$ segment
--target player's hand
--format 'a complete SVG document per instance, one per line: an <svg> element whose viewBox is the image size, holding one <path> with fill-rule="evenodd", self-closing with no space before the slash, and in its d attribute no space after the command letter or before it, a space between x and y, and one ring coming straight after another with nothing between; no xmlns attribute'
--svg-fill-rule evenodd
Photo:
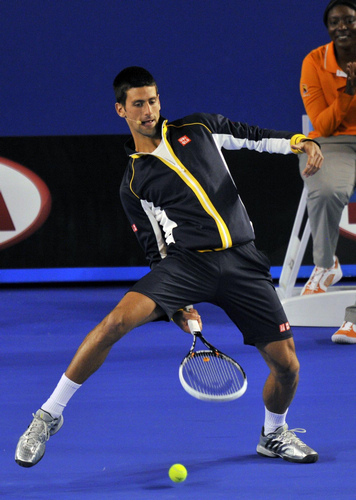
<svg viewBox="0 0 356 500"><path fill-rule="evenodd" d="M172 318L175 323L184 331L190 334L190 330L188 324L188 320L197 320L201 330L202 328L202 322L201 317L196 309L192 308L188 311L181 309L176 312L173 316Z"/></svg>
<svg viewBox="0 0 356 500"><path fill-rule="evenodd" d="M302 173L303 176L308 177L313 175L319 171L322 165L324 158L321 151L320 147L314 142L310 141L304 141L302 140L296 145L292 148L297 150L302 151L308 155L308 158L306 166Z"/></svg>

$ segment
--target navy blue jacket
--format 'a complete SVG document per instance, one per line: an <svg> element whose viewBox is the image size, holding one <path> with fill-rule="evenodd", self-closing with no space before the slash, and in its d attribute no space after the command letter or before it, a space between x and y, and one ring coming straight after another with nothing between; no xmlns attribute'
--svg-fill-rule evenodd
<svg viewBox="0 0 356 500"><path fill-rule="evenodd" d="M222 148L238 150L244 148L261 152L287 154L292 153L291 145L304 136L251 126L238 122L233 122L220 115L197 113L172 122L162 119L162 140L160 146L151 154L135 152L132 138L125 146L130 158L120 189L120 195L123 207L131 225L151 267L165 257L172 244L175 250L188 249L199 251L217 251L248 242L255 238L252 226L233 179L221 151Z"/></svg>

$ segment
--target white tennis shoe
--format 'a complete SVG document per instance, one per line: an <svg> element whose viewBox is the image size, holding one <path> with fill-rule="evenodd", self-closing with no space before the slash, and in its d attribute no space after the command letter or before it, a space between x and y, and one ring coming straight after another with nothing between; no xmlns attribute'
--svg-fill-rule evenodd
<svg viewBox="0 0 356 500"><path fill-rule="evenodd" d="M272 458L278 458L278 457L290 462L301 463L315 463L318 459L318 453L307 445L296 436L295 432L306 433L305 429L294 429L288 430L288 425L284 424L274 432L264 435L264 428L262 431L259 443L256 450L258 454Z"/></svg>
<svg viewBox="0 0 356 500"><path fill-rule="evenodd" d="M329 286L333 285L339 281L340 281L343 275L338 259L335 255L334 258L334 265L330 268L324 268L315 266L311 276L308 281L305 285L300 295L309 295L326 292Z"/></svg>
<svg viewBox="0 0 356 500"><path fill-rule="evenodd" d="M353 323L348 321L348 322L344 321L339 330L337 331L332 335L331 340L336 343L349 344L356 344L356 324Z"/></svg>
<svg viewBox="0 0 356 500"><path fill-rule="evenodd" d="M15 460L20 466L28 468L33 466L39 462L43 457L45 452L46 444L50 437L60 430L63 424L63 418L62 414L59 418L54 418L48 413L41 409L40 409L32 416L34 417L26 432L20 437L15 454Z"/></svg>

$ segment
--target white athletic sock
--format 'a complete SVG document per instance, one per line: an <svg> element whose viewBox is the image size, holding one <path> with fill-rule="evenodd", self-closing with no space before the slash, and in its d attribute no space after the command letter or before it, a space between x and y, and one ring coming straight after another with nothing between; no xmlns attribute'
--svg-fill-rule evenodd
<svg viewBox="0 0 356 500"><path fill-rule="evenodd" d="M283 414L278 414L270 412L265 406L265 409L264 433L266 435L273 432L278 428L282 426L286 423L286 416L288 412L288 408L287 411Z"/></svg>
<svg viewBox="0 0 356 500"><path fill-rule="evenodd" d="M58 418L62 413L67 404L76 391L81 385L74 382L67 378L65 374L63 374L58 384L53 392L49 398L41 407L45 411L51 414L52 418Z"/></svg>

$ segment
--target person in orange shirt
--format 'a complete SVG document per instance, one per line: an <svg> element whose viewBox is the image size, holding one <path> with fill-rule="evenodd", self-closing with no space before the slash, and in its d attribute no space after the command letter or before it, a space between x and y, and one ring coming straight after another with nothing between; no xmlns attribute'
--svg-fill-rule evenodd
<svg viewBox="0 0 356 500"><path fill-rule="evenodd" d="M308 137L316 138L322 149L324 160L323 168L313 177L302 176L308 190L307 206L313 242L313 258L315 267L311 276L302 291L302 295L306 295L326 292L328 287L342 279L342 270L335 254L339 235L339 225L343 209L347 205L355 187L356 169L356 0L331 0L326 8L323 19L332 42L315 49L306 56L302 65L300 89L305 108L313 127ZM335 342L356 343L356 304L346 309L344 324L331 338ZM305 160L301 156L300 161L301 173L305 167Z"/></svg>

